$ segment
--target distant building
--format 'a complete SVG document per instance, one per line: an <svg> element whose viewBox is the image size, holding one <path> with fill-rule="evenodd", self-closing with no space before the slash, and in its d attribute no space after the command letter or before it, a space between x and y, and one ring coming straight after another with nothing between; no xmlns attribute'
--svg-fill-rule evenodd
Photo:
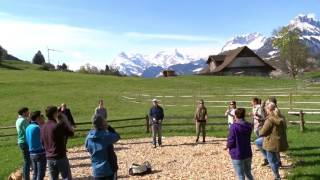
<svg viewBox="0 0 320 180"><path fill-rule="evenodd" d="M232 50L223 52L217 55L210 55L207 61L208 66L201 71L200 74L215 75L243 75L264 76L268 76L272 70L276 69L267 63L255 53L250 49L246 46Z"/></svg>
<svg viewBox="0 0 320 180"><path fill-rule="evenodd" d="M165 70L162 72L163 76L164 77L168 77L177 76L175 72L176 71L170 70Z"/></svg>

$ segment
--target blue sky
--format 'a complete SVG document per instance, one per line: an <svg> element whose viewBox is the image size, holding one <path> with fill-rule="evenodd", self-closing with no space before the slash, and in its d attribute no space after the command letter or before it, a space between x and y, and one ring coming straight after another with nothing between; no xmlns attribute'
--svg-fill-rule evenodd
<svg viewBox="0 0 320 180"><path fill-rule="evenodd" d="M163 50L178 49L186 53L204 56L210 53L217 53L226 41L234 36L254 32L259 32L267 36L271 34L272 30L280 26L288 24L290 20L299 14L320 14L320 0L270 0L266 1L250 0L218 0L98 0L93 1L81 0L30 0L26 1L16 0L1 0L0 11L0 44L13 54L26 60L31 60L35 52L40 49L46 55L46 47L58 49L64 52L51 54L53 63L66 62L75 69L81 65L88 63L101 67L110 63L115 56L123 51L127 52L148 54Z"/></svg>

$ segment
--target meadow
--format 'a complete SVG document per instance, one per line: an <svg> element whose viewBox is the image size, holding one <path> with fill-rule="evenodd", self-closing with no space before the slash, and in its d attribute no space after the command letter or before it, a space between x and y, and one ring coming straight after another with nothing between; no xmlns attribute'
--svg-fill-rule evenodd
<svg viewBox="0 0 320 180"><path fill-rule="evenodd" d="M58 105L65 102L71 110L76 122L83 122L90 121L99 99L104 99L110 119L145 117L151 105L151 99L155 98L160 99L165 111L165 115L174 118L166 119L166 123L191 123L197 100L203 98L206 102L210 115L223 115L229 100L236 100L239 107L246 107L249 112L251 97L256 96L265 99L269 96L277 96L280 107L288 120L298 120L297 117L286 115L289 110L296 111L302 109L306 111L320 111L320 85L308 83L302 80L274 79L260 77L204 76L180 76L172 78L166 78L146 79L134 77L119 77L73 73L38 71L39 67L25 68L29 65L15 64L5 64L13 68L0 67L0 122L0 126L11 126L15 124L18 109L23 106L27 106L32 110L43 110L49 105ZM320 179L320 141L319 137L320 126L312 126L307 124L305 133L299 133L299 127L295 125L288 125L288 136L290 147L288 153L294 162L295 166L288 175L288 179ZM14 137L0 138L0 178L5 179L9 173L21 166L22 158ZM164 128L164 136L181 135L194 136L194 126L169 126ZM148 137L144 127L139 128L127 128L119 129L122 138L129 138ZM227 133L227 126L208 126L208 136L225 137ZM86 132L79 132L69 142L69 147L83 145ZM128 122L116 122L110 124L113 126L143 124L145 120ZM308 121L319 121L319 115L304 117ZM209 119L209 122L226 122L225 118ZM187 116L191 119L176 120L173 116ZM15 133L14 130L1 130L0 134ZM90 125L86 125L81 127L90 128ZM316 73L309 76L318 76Z"/></svg>

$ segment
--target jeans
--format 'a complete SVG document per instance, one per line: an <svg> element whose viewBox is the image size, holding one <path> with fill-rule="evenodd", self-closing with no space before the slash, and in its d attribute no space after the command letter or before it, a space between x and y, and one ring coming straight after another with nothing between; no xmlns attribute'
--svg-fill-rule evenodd
<svg viewBox="0 0 320 180"><path fill-rule="evenodd" d="M162 125L161 123L159 124L154 124L153 123L152 128L153 144L156 145L156 139L158 135L158 143L161 147L162 143Z"/></svg>
<svg viewBox="0 0 320 180"><path fill-rule="evenodd" d="M48 166L49 174L51 180L58 180L59 176L59 173L61 173L62 179L65 180L71 180L72 178L69 162L68 158L66 157L59 159L48 159L47 162Z"/></svg>
<svg viewBox="0 0 320 180"><path fill-rule="evenodd" d="M203 141L205 141L206 133L206 128L205 130L206 126L206 122L196 122L196 128L197 140L199 139L200 133L201 131L202 133Z"/></svg>
<svg viewBox="0 0 320 180"><path fill-rule="evenodd" d="M277 157L278 152L274 152L266 151L268 161L275 177L275 179L280 179L279 168L279 162L278 155Z"/></svg>
<svg viewBox="0 0 320 180"><path fill-rule="evenodd" d="M45 154L39 154L35 155L30 155L30 157L33 169L33 180L43 180L45 175L46 167L46 159Z"/></svg>
<svg viewBox="0 0 320 180"><path fill-rule="evenodd" d="M259 149L263 156L265 160L267 159L267 155L266 150L263 149L263 137L258 137L255 141L255 143L258 149Z"/></svg>
<svg viewBox="0 0 320 180"><path fill-rule="evenodd" d="M245 180L245 176L246 177L248 178L246 179L253 180L253 177L251 173L251 166L252 158L246 158L248 159L238 160L232 160L233 165L239 180Z"/></svg>
<svg viewBox="0 0 320 180"><path fill-rule="evenodd" d="M19 146L22 152L24 160L23 169L23 179L26 180L30 180L30 163L31 165L29 153L29 148L27 144L28 143L19 143Z"/></svg>

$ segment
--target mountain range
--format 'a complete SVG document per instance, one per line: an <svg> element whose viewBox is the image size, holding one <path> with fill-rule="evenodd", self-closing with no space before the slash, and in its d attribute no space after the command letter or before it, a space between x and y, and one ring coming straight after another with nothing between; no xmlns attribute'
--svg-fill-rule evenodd
<svg viewBox="0 0 320 180"><path fill-rule="evenodd" d="M161 76L161 71L168 69L173 70L178 74L194 74L198 72L206 66L206 61L207 57L197 57L179 52L180 51L176 49L172 51L161 51L157 53L149 55L145 55L137 53L135 54L127 54L124 52L121 53L112 61L111 66L118 69L122 74L130 76L155 77ZM272 41L276 36L267 37L259 33L255 32L250 34L240 35L232 38L222 47L222 51L225 51L237 48L243 46L247 46L256 52L260 56L266 60L271 59L278 56L278 50L272 46ZM299 31L301 41L307 45L312 56L320 56L320 21L316 19L313 15L298 15L286 25L291 30L295 29Z"/></svg>

